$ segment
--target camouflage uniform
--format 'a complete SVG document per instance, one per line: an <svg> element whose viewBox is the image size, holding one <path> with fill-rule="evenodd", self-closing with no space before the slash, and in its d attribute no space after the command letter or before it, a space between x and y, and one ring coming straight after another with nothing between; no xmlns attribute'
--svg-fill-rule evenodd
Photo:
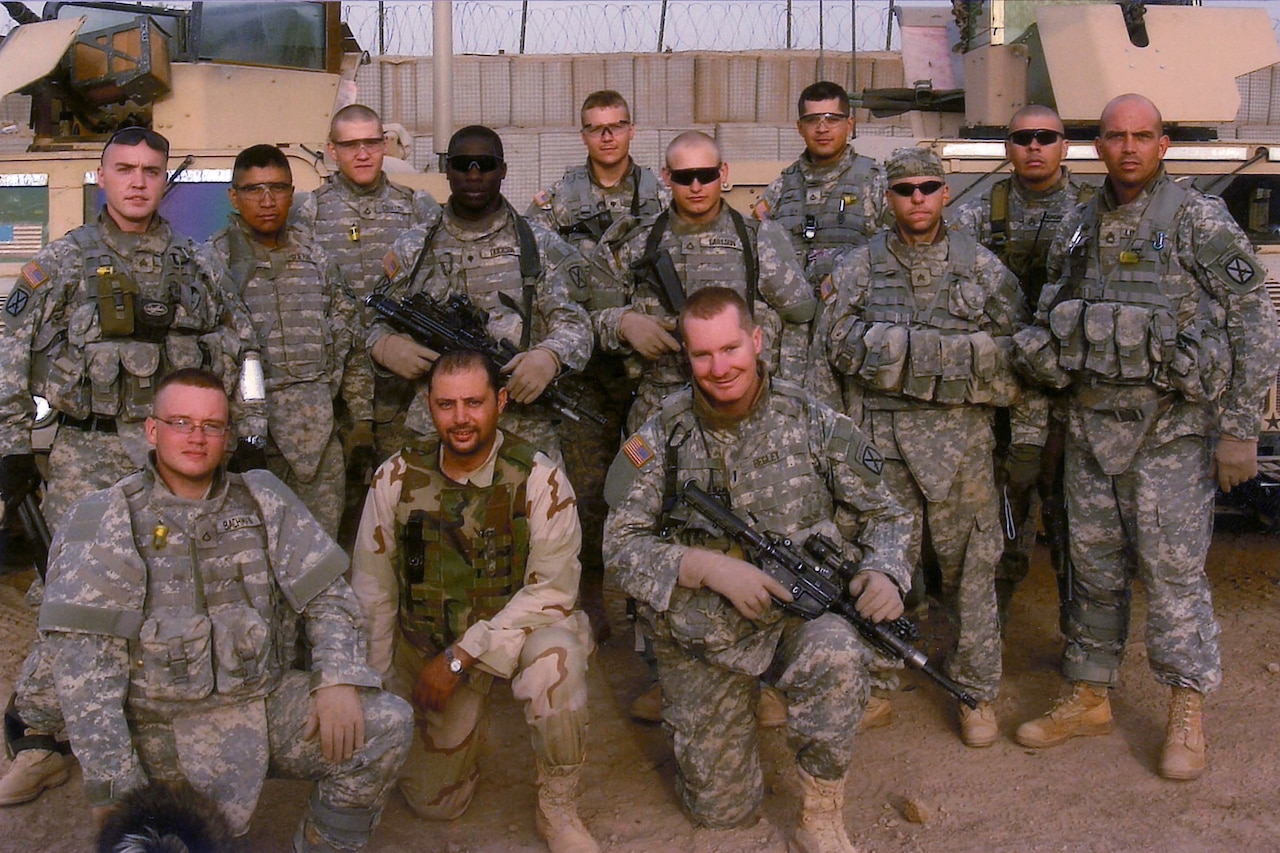
<svg viewBox="0 0 1280 853"><path fill-rule="evenodd" d="M793 340L808 340L808 326L818 305L798 266L784 230L774 222L741 221L754 255L747 259L732 209L724 202L717 218L706 226L688 223L672 210L655 221L626 219L616 221L590 260L590 311L601 350L625 355L629 375L640 380L636 400L627 419L627 430L633 432L659 409L662 399L688 382L682 353L668 353L652 363L633 351L618 336L619 321L625 312L636 311L674 324L676 317L652 271L635 271L631 265L645 255L652 229L662 227L658 248L669 251L685 295L710 285L728 286L746 297L765 333L766 361L783 378L803 382L809 355L803 348L779 351L784 324L801 326ZM749 281L749 267L758 269L758 282Z"/></svg>
<svg viewBox="0 0 1280 853"><path fill-rule="evenodd" d="M270 472L219 473L206 499L177 498L149 468L75 503L55 538L39 628L47 646L73 747L84 772L86 796L94 806L107 805L150 780L185 781L217 802L238 835L247 830L265 776L318 779L305 820L331 848L358 849L370 835L410 743L411 711L401 699L377 689L378 677L367 665L358 602L342 577L348 560L291 493ZM303 740L313 690L334 685L357 686L365 720L365 744L349 762L324 760L318 740ZM301 619L312 651L313 672L290 671Z"/></svg>
<svg viewBox="0 0 1280 853"><path fill-rule="evenodd" d="M490 458L461 485L440 473L438 441L405 449L379 467L366 504L353 564L352 584L370 626L370 665L396 694L409 697L424 664L452 642L477 659L441 712L417 711L417 735L401 776L400 789L415 812L431 819L459 817L471 801L479 775L477 763L487 727L487 698L494 679L511 679L512 694L523 703L537 759L548 766L577 766L583 762L587 718L586 665L592 646L586 616L574 608L580 574L577 554L581 539L573 491L561 469L529 445L501 432ZM416 541L423 579L409 577ZM410 533L418 511L426 515L415 533Z"/></svg>
<svg viewBox="0 0 1280 853"><path fill-rule="evenodd" d="M355 420L371 420L372 402L351 393L352 388L369 388L371 368L363 346L357 303L343 292L341 273L303 231L290 224L280 235L277 246L270 249L251 237L239 216L232 214L230 224L202 247L202 254L247 308L262 346L262 364L269 401L267 457L269 468L296 494L329 535L336 538L343 505L345 469L334 413L334 399L342 390Z"/></svg>
<svg viewBox="0 0 1280 853"><path fill-rule="evenodd" d="M618 447L635 388L620 357L597 349L583 373L589 381L587 403L609 420L604 426L587 419L561 425L568 439L563 446L565 467L578 495L583 541L581 555L584 571L601 574L601 537L607 507L603 499L604 475ZM538 192L526 213L527 219L557 231L586 257L594 250L599 238L618 215L655 216L669 206L670 192L652 171L630 161L626 175L613 187L603 187L593 178L589 164L569 169L550 189Z"/></svg>
<svg viewBox="0 0 1280 853"><path fill-rule="evenodd" d="M885 202L887 186L884 170L870 158L858 154L849 145L839 160L829 165L815 166L806 152L784 170L766 189L752 210L757 218L777 221L788 230L796 255L817 298L821 299L821 286L842 254L865 243L892 219ZM804 385L825 402L838 409L842 407L839 379L832 373L824 352L822 322L819 315L813 322L808 341L784 341L784 347L810 346L809 374Z"/></svg>
<svg viewBox="0 0 1280 853"><path fill-rule="evenodd" d="M993 405L1010 405L1021 397L1009 363L1009 337L1029 319L1015 278L967 233L945 231L930 245L907 246L894 231L881 232L869 245L843 257L833 273L833 287L824 310L832 323L828 349L835 368L859 387L860 399L850 402L850 413L863 424L885 456L884 477L893 495L914 515L909 559L919 566L923 525L928 524L942 579L942 600L951 617L959 622L959 638L946 663L946 672L983 702L995 699L1002 670L993 574L1002 546L993 465ZM1016 442L1043 445L1044 419L1026 418L1031 422L1015 438Z"/></svg>
<svg viewBox="0 0 1280 853"><path fill-rule="evenodd" d="M1062 220L1076 204L1092 197L1095 188L1074 182L1065 166L1059 179L1050 189L1033 192L1012 177L1001 180L957 207L948 221L953 229L970 232L1018 277L1027 306L1035 307L1044 285L1049 247ZM1034 488L1012 489L1005 485L1005 496L1016 534L1014 539L1007 539L996 572L998 596L1007 596L1027 575L1036 535L1035 495ZM1055 486L1050 496L1047 527L1054 555L1055 572L1062 573L1065 554L1065 507L1061 499L1061 473L1057 470L1049 472ZM1013 431L1008 419L1015 411L1001 408L996 415L997 455L997 477L1002 480ZM1065 428L1065 411L1060 411L1048 422L1057 439L1051 443L1059 448ZM1055 470L1061 466L1049 459Z"/></svg>
<svg viewBox="0 0 1280 853"><path fill-rule="evenodd" d="M846 621L830 613L809 622L771 606L756 623L743 618L728 600L708 588L690 589L678 585L681 562L689 546L730 551L721 534L681 503L665 513L678 484L694 478L704 489L722 494L736 513L750 516L760 528L801 542L813 531L845 543L845 556L889 577L904 590L911 578L903 557L911 522L878 479L879 456L853 423L790 382L766 381L750 413L736 420L716 415L695 391L686 389L669 397L658 414L626 441L611 470L607 492L611 506L605 537L606 566L637 603L638 613L653 641L666 703L663 719L674 731L678 794L694 822L714 827L734 826L747 821L764 796L753 707L761 678L775 685L787 698L789 739L803 771L822 780L842 779L850 764L853 738L869 693L866 669L872 653Z"/></svg>
<svg viewBox="0 0 1280 853"><path fill-rule="evenodd" d="M520 244L514 210L506 202L498 212L480 222L463 221L446 208L438 227L412 229L397 240L383 262L391 285L388 296L398 299L424 291L441 302L454 294L466 295L479 308L489 313L488 332L497 339L505 339L523 352L535 347L552 352L563 371L584 369L591 355L593 342L589 318L580 304L585 298L581 281L581 256L557 235L537 225L530 226L538 250L539 274L535 280L523 281L519 264ZM560 457L559 419L542 405L525 405L509 402L500 422L504 429L523 438L558 461ZM432 436L435 431L422 395L417 395L408 412L407 426L419 435ZM368 349L393 329L380 319L372 325L367 338ZM521 315L532 314L529 324Z"/></svg>
<svg viewBox="0 0 1280 853"><path fill-rule="evenodd" d="M61 424L50 454L43 512L54 530L71 502L95 489L104 488L145 464L148 446L143 431L156 383L166 374L182 367L203 366L220 376L229 392L236 387L241 352L257 348L251 323L242 305L215 288L216 276L197 255L196 246L157 215L145 235L122 232L104 209L96 220L45 246L23 270L3 312L4 330L0 346L0 455L29 453L34 395L42 396L61 413ZM264 405L233 409L241 435L266 434ZM127 306L117 321L110 320L115 308L100 310L102 302ZM143 326L151 310L164 317L155 327Z"/></svg>
<svg viewBox="0 0 1280 853"><path fill-rule="evenodd" d="M1136 576L1147 594L1146 648L1157 682L1208 693L1222 680L1217 633L1204 565L1210 538L1213 502L1212 449L1215 434L1256 439L1260 428L1260 402L1278 367L1276 316L1263 284L1265 273L1221 201L1174 182L1162 170L1133 201L1120 206L1108 186L1093 202L1079 206L1065 218L1049 253L1049 277L1032 326L1017 337L1019 364L1035 380L1066 390L1070 398L1065 473L1074 582L1065 624L1064 674L1069 680L1114 686L1128 632L1130 587Z"/></svg>

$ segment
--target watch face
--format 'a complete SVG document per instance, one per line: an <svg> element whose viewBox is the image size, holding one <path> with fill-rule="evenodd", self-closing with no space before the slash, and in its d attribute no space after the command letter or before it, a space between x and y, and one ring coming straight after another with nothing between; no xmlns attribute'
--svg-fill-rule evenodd
<svg viewBox="0 0 1280 853"><path fill-rule="evenodd" d="M449 662L449 670L455 674L460 674L463 668L461 662L457 660L453 660Z"/></svg>

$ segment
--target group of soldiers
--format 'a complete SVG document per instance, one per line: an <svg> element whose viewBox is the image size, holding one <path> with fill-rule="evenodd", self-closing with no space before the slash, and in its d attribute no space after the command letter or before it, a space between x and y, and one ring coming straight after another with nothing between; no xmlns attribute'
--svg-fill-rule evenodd
<svg viewBox="0 0 1280 853"><path fill-rule="evenodd" d="M293 842L295 851L359 850L395 786L420 817L453 820L472 802L494 680L508 680L531 729L537 768L536 828L554 853L599 851L574 802L586 753L588 656L609 628L599 599L606 571L631 601L657 681L632 712L664 722L673 735L678 799L695 824L727 829L753 820L765 792L756 744L759 725L786 725L803 793L792 851L853 851L841 811L856 732L891 723L897 672L842 616L789 610L796 591L684 498L700 489L757 528L801 544L821 534L848 568L847 599L864 621L896 620L929 589L957 629L941 670L974 701L957 706L960 739L977 749L997 741L1002 626L1028 561L1041 502L1060 574L1068 695L1014 735L1029 748L1107 732L1135 577L1147 589L1149 663L1172 694L1160 775L1193 780L1208 762L1200 706L1222 677L1205 568L1214 493L1253 477L1262 395L1280 360L1275 316L1249 243L1220 203L1172 180L1161 167L1168 140L1155 104L1127 94L1106 105L1095 145L1108 173L1100 189L1079 186L1065 170L1066 130L1052 109L1031 105L1012 117L1005 146L1014 172L943 218L950 195L942 162L926 148L899 149L882 165L854 152L850 99L839 85L819 81L800 94L797 126L806 148L744 217L721 199L729 168L715 139L691 130L672 139L657 175L629 157L635 129L627 102L613 90L590 94L580 112L587 159L519 213L501 193L507 168L500 136L484 126L463 127L448 142L445 205L387 180L381 119L359 104L335 113L327 150L339 171L319 190L296 199L287 157L270 144L241 151L232 174L230 225L198 248L158 216L169 145L154 131L129 127L107 141L97 177L106 203L96 220L53 242L26 265L4 308L0 353L0 493L9 505L41 478L29 443L33 394L56 408L60 425L44 470L43 512L54 532L46 580L33 586L40 632L4 721L13 764L0 783L0 806L30 801L68 777L65 752L75 751L99 822L146 782L185 782L216 802L234 834L244 834L267 774L318 781ZM469 299L510 359L462 348L438 352L365 304L369 295ZM583 374L585 419L546 405L547 390L565 373Z"/></svg>

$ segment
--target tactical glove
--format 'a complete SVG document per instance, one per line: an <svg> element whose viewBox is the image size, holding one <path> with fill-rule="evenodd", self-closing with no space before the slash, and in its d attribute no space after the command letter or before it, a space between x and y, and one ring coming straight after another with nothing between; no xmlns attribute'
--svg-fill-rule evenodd
<svg viewBox="0 0 1280 853"><path fill-rule="evenodd" d="M259 436L251 436L240 440L228 463L227 470L238 474L255 469L267 469L267 457L265 451L265 440Z"/></svg>
<svg viewBox="0 0 1280 853"><path fill-rule="evenodd" d="M1028 444L1014 444L1009 447L1005 463L1006 482L1011 493L1020 494L1036 484L1040 474L1040 466L1041 448Z"/></svg>
<svg viewBox="0 0 1280 853"><path fill-rule="evenodd" d="M344 434L343 439L344 456L348 471L365 471L373 466L375 459L375 441L372 421L366 420L361 420L354 423L352 429Z"/></svg>
<svg viewBox="0 0 1280 853"><path fill-rule="evenodd" d="M41 476L33 452L24 454L13 454L0 457L0 498L8 508L20 501L32 490L38 486Z"/></svg>

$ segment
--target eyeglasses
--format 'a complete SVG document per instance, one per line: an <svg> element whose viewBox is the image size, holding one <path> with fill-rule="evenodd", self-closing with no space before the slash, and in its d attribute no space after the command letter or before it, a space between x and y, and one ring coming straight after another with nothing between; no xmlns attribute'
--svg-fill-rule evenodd
<svg viewBox="0 0 1280 853"><path fill-rule="evenodd" d="M259 183L232 187L238 194L262 202L269 196L273 198L288 196L294 191L293 185L286 183Z"/></svg>
<svg viewBox="0 0 1280 853"><path fill-rule="evenodd" d="M704 186L720 183L721 165L713 167L709 167L682 169L669 169L668 174L673 183L683 186L690 186L696 181Z"/></svg>
<svg viewBox="0 0 1280 853"><path fill-rule="evenodd" d="M799 118L799 122L807 127L832 126L848 119L850 114L840 113L823 112L821 113L812 113L804 115Z"/></svg>
<svg viewBox="0 0 1280 853"><path fill-rule="evenodd" d="M374 138L369 138L346 140L332 140L332 144L338 149L348 153L358 153L363 151L372 152L382 151L385 147L386 143L384 137L378 137Z"/></svg>
<svg viewBox="0 0 1280 853"><path fill-rule="evenodd" d="M168 156L170 148L169 141L159 133L143 127L132 126L117 130L108 140L103 149L104 153L112 144L116 144L133 147L143 142L151 149Z"/></svg>
<svg viewBox="0 0 1280 853"><path fill-rule="evenodd" d="M889 187L890 191L903 198L911 198L917 190L924 196L933 195L946 185L944 181L938 180L932 180L919 183L902 182L894 184Z"/></svg>
<svg viewBox="0 0 1280 853"><path fill-rule="evenodd" d="M1026 129L1012 132L1006 137L1008 141L1020 147L1028 147L1033 141L1043 146L1052 145L1065 136L1061 132L1049 129Z"/></svg>
<svg viewBox="0 0 1280 853"><path fill-rule="evenodd" d="M626 131L631 125L630 120L624 120L606 124L587 125L583 126L582 131L584 134L592 138L600 138L606 133L613 137L617 137Z"/></svg>
<svg viewBox="0 0 1280 853"><path fill-rule="evenodd" d="M181 417L169 419L153 416L153 420L164 424L181 435L190 435L198 429L205 437L218 438L227 435L232 428L230 424L214 421L197 422L187 418Z"/></svg>
<svg viewBox="0 0 1280 853"><path fill-rule="evenodd" d="M504 162L503 158L493 155L449 155L446 160L446 165L448 170L465 173L477 168L481 173L490 173L496 171Z"/></svg>

